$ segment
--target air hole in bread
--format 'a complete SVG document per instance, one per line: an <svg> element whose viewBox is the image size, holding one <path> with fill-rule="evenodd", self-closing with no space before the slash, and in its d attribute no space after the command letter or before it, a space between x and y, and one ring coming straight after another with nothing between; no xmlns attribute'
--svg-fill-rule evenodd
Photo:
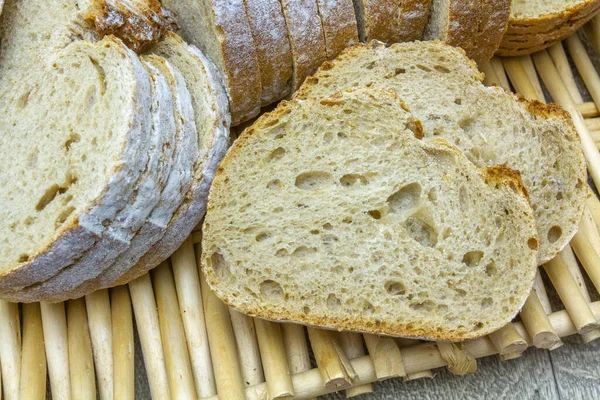
<svg viewBox="0 0 600 400"><path fill-rule="evenodd" d="M563 199L563 194L562 192L558 192L556 195L556 200L560 200L559 201Z"/></svg>
<svg viewBox="0 0 600 400"><path fill-rule="evenodd" d="M271 181L267 184L267 188L271 190L278 190L282 188L283 187L283 183L278 179L276 179Z"/></svg>
<svg viewBox="0 0 600 400"><path fill-rule="evenodd" d="M435 306L433 302L429 300L426 301L418 303L413 303L409 305L411 309L421 312L431 312Z"/></svg>
<svg viewBox="0 0 600 400"><path fill-rule="evenodd" d="M302 312L306 315L308 315L310 312L310 307L306 306L304 306L302 310Z"/></svg>
<svg viewBox="0 0 600 400"><path fill-rule="evenodd" d="M17 99L15 107L18 109L22 109L26 107L28 103L30 94L32 90L28 90L27 92L23 94Z"/></svg>
<svg viewBox="0 0 600 400"><path fill-rule="evenodd" d="M48 205L56 199L56 197L64 193L68 190L68 187L62 187L57 184L53 184L46 190L38 202L36 206L36 211L40 212L45 209Z"/></svg>
<svg viewBox="0 0 600 400"><path fill-rule="evenodd" d="M381 219L381 212L378 210L372 210L368 211L368 213L373 219L377 220Z"/></svg>
<svg viewBox="0 0 600 400"><path fill-rule="evenodd" d="M433 227L430 224L415 216L414 216L407 219L405 223L406 228L410 236L416 241L422 245L428 247L434 247L437 243L437 233Z"/></svg>
<svg viewBox="0 0 600 400"><path fill-rule="evenodd" d="M462 99L460 98L456 98L454 101L455 104L460 105L462 104Z"/></svg>
<svg viewBox="0 0 600 400"><path fill-rule="evenodd" d="M66 208L60 213L55 221L55 227L57 228L64 224L71 214L75 211L75 207L70 206Z"/></svg>
<svg viewBox="0 0 600 400"><path fill-rule="evenodd" d="M215 252L210 256L210 261L212 268L219 279L224 279L231 274L228 264L220 253Z"/></svg>
<svg viewBox="0 0 600 400"><path fill-rule="evenodd" d="M67 151L69 151L72 144L79 142L81 138L79 134L73 133L71 133L68 140L65 142L64 146Z"/></svg>
<svg viewBox="0 0 600 400"><path fill-rule="evenodd" d="M338 132L337 135L338 138L343 139L347 138L347 135L343 132Z"/></svg>
<svg viewBox="0 0 600 400"><path fill-rule="evenodd" d="M467 190L465 186L461 186L459 190L459 205L461 210L464 211L468 211L469 209L469 195Z"/></svg>
<svg viewBox="0 0 600 400"><path fill-rule="evenodd" d="M334 294L329 294L327 298L327 307L331 309L336 309L340 307L341 305L341 300Z"/></svg>
<svg viewBox="0 0 600 400"><path fill-rule="evenodd" d="M558 240L559 240L562 235L562 229L558 226L554 226L548 231L547 238L550 243L554 243Z"/></svg>
<svg viewBox="0 0 600 400"><path fill-rule="evenodd" d="M477 322L475 325L475 329L474 327L475 330L479 330L483 328L484 326L485 325L481 322Z"/></svg>
<svg viewBox="0 0 600 400"><path fill-rule="evenodd" d="M406 290L405 286L402 282L396 281L386 281L384 287L385 285L385 289L389 295L396 296L402 295L406 294Z"/></svg>
<svg viewBox="0 0 600 400"><path fill-rule="evenodd" d="M27 262L29 259L29 255L27 254L21 254L18 258L18 262Z"/></svg>
<svg viewBox="0 0 600 400"><path fill-rule="evenodd" d="M419 202L421 195L421 185L415 182L405 186L387 198L387 202L389 209L389 213L402 213L416 207Z"/></svg>
<svg viewBox="0 0 600 400"><path fill-rule="evenodd" d="M339 239L337 236L333 235L323 235L322 240L323 244L326 245L330 245L334 243L339 241Z"/></svg>
<svg viewBox="0 0 600 400"><path fill-rule="evenodd" d="M313 190L328 186L332 183L332 177L330 173L319 171L309 171L301 174L297 176L295 182L295 186L301 189L306 190Z"/></svg>
<svg viewBox="0 0 600 400"><path fill-rule="evenodd" d="M537 239L535 238L530 238L527 243L529 248L532 250L538 250L539 246L539 243Z"/></svg>
<svg viewBox="0 0 600 400"><path fill-rule="evenodd" d="M328 230L334 229L333 228L333 227L330 223L326 223L322 225L323 229Z"/></svg>
<svg viewBox="0 0 600 400"><path fill-rule="evenodd" d="M305 246L301 246L297 248L296 248L292 254L292 258L293 257L301 258L306 257L317 252L317 248L309 248Z"/></svg>
<svg viewBox="0 0 600 400"><path fill-rule="evenodd" d="M280 147L278 147L271 152L267 160L270 161L281 159L286 153L286 151L284 148Z"/></svg>
<svg viewBox="0 0 600 400"><path fill-rule="evenodd" d="M578 181L576 185L576 189L581 189L583 187L584 183L581 179L578 179Z"/></svg>
<svg viewBox="0 0 600 400"><path fill-rule="evenodd" d="M376 63L377 62L373 61L363 67L369 70L371 70L375 67Z"/></svg>
<svg viewBox="0 0 600 400"><path fill-rule="evenodd" d="M266 280L260 283L260 292L262 296L268 299L273 300L278 300L283 298L284 294L283 289L280 284L272 280Z"/></svg>
<svg viewBox="0 0 600 400"><path fill-rule="evenodd" d="M372 315L375 311L375 306L374 308L373 304L368 301L365 301L363 304L363 313L368 316Z"/></svg>
<svg viewBox="0 0 600 400"><path fill-rule="evenodd" d="M260 232L255 238L255 239L257 242L261 242L265 240L266 240L272 236L269 233L265 232Z"/></svg>
<svg viewBox="0 0 600 400"><path fill-rule="evenodd" d="M434 68L437 71L443 73L449 73L452 71L446 67L442 65L435 65Z"/></svg>
<svg viewBox="0 0 600 400"><path fill-rule="evenodd" d="M476 250L475 251L471 251L464 254L462 261L465 264L470 267L477 267L480 263L483 257L484 257L484 253L482 251Z"/></svg>
<svg viewBox="0 0 600 400"><path fill-rule="evenodd" d="M486 275L490 276L491 277L496 275L498 271L497 268L496 264L494 261L490 261L486 266L485 269Z"/></svg>
<svg viewBox="0 0 600 400"><path fill-rule="evenodd" d="M285 257L289 255L289 252L285 249L280 249L274 254L278 257Z"/></svg>
<svg viewBox="0 0 600 400"><path fill-rule="evenodd" d="M340 184L345 187L357 186L364 185L368 184L368 180L366 176L358 174L346 174L340 178Z"/></svg>
<svg viewBox="0 0 600 400"><path fill-rule="evenodd" d="M459 127L465 131L465 133L467 133L471 131L476 122L474 117L469 116L464 118L460 119L458 123Z"/></svg>
<svg viewBox="0 0 600 400"><path fill-rule="evenodd" d="M417 64L416 67L421 70L427 72L431 72L432 70L428 67L424 65L420 64Z"/></svg>

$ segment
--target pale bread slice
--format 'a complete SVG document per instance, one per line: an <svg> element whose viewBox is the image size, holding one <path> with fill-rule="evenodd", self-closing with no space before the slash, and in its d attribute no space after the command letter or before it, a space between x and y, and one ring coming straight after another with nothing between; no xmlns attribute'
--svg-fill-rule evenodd
<svg viewBox="0 0 600 400"><path fill-rule="evenodd" d="M477 40L478 36L479 22L481 21L482 1L478 0L431 0L430 19L425 29L423 39L428 40L440 40L452 46L459 47L463 49L469 57L474 57L478 46Z"/></svg>
<svg viewBox="0 0 600 400"><path fill-rule="evenodd" d="M114 263L115 259L131 246L132 239L153 211L161 207L161 196L173 202L173 208L177 207L191 183L191 166L198 150L186 143L190 154L186 160L174 159L175 154L173 150L176 145L174 103L169 82L158 68L154 66L151 60L143 60L143 64L152 79L152 99L151 112L152 130L148 142L148 159L145 171L136 185L135 192L137 196L120 211L107 229L108 231L125 230L124 239L118 241L107 237L102 238L79 259L73 264L61 270L58 274L43 282L23 288L14 287L1 295L6 299L24 302L43 301L64 296L84 282L97 276ZM174 185L172 171L181 171L185 172L176 176ZM174 192L184 191L179 197ZM164 195L166 191L170 196Z"/></svg>
<svg viewBox="0 0 600 400"><path fill-rule="evenodd" d="M296 93L299 98L330 95L336 91L358 86L365 86L393 90L408 104L414 116L423 122L426 135L441 136L462 150L472 162L481 167L503 164L520 171L535 211L540 240L539 264L543 263L553 258L570 240L577 231L586 196L587 173L581 144L568 114L558 106L528 101L497 88L487 88L482 83L482 75L473 62L466 57L463 51L439 42L420 42L396 44L388 47L378 41L368 44L355 46L345 51L335 61L325 63L314 76Z"/></svg>
<svg viewBox="0 0 600 400"><path fill-rule="evenodd" d="M296 90L304 81L309 76L314 73L321 64L327 59L325 39L323 28L318 11L318 7L317 0L281 0L287 27L292 53L293 65L292 92Z"/></svg>
<svg viewBox="0 0 600 400"><path fill-rule="evenodd" d="M323 27L326 49L327 60L330 60L336 57L346 48L359 42L358 35L357 24L352 0L317 0L318 10Z"/></svg>
<svg viewBox="0 0 600 400"><path fill-rule="evenodd" d="M366 42L374 39L389 43L419 40L422 38L425 27L429 19L429 15L431 0L353 0L359 32L359 37L361 41Z"/></svg>
<svg viewBox="0 0 600 400"><path fill-rule="evenodd" d="M258 61L256 49L252 35L243 0L163 0L162 4L175 12L182 36L187 42L196 46L214 63L222 74L229 99L232 118L232 123L236 125L257 115L260 111L262 91L260 68Z"/></svg>
<svg viewBox="0 0 600 400"><path fill-rule="evenodd" d="M201 267L212 290L231 307L253 316L331 328L442 340L462 340L488 334L510 322L528 297L536 271L537 235L533 213L517 173L505 167L478 169L459 150L438 138L426 142L420 124L392 92L363 88L319 99L293 100L262 117L235 142L219 168L211 191L203 231Z"/></svg>
<svg viewBox="0 0 600 400"><path fill-rule="evenodd" d="M124 231L109 232L106 228L133 197L136 184L146 165L146 145L149 133L148 110L151 99L149 77L137 58L120 40L108 37L99 42L78 41L61 50L45 63L30 66L29 73L8 74L0 87L3 101L1 107L8 120L2 127L2 137L7 139L7 161L17 170L0 176L4 188L2 218L7 235L3 237L0 288L4 290L21 287L47 279L79 258L100 238L124 239ZM16 186L14 176L23 177ZM35 142L23 141L24 135Z"/></svg>
<svg viewBox="0 0 600 400"><path fill-rule="evenodd" d="M245 0L246 10L254 41L261 75L262 91L261 104L265 106L288 96L291 90L293 70L292 54L283 10L279 0Z"/></svg>

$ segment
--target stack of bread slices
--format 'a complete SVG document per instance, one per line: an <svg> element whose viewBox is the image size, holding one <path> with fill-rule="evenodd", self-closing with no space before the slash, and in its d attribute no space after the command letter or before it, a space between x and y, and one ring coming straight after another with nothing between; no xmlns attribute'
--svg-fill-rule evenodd
<svg viewBox="0 0 600 400"><path fill-rule="evenodd" d="M0 130L3 160L11 168L0 174L3 190L0 196L2 226L0 240L0 297L17 301L59 300L81 296L99 288L113 285L124 274L139 275L158 264L176 250L199 222L203 214L209 187L215 170L227 147L230 121L226 94L215 66L197 49L167 30L171 15L158 4L133 0L118 2L76 2L63 0L41 13L44 4L39 0L7 0L0 18L0 106L3 118ZM109 33L119 34L131 47L115 36Z"/></svg>

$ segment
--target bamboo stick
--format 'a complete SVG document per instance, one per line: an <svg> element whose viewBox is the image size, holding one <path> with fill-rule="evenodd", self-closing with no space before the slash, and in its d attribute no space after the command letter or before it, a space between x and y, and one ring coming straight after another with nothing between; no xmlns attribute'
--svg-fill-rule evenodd
<svg viewBox="0 0 600 400"><path fill-rule="evenodd" d="M589 240L583 232L580 231L576 233L571 242L572 247L587 273L588 276L596 288L596 290L600 292L600 257L593 247Z"/></svg>
<svg viewBox="0 0 600 400"><path fill-rule="evenodd" d="M541 100L534 86L529 79L523 67L518 58L503 58L502 61L508 76L516 91L527 98Z"/></svg>
<svg viewBox="0 0 600 400"><path fill-rule="evenodd" d="M571 114L575 126L581 140L584 151L588 164L588 168L597 187L600 186L600 155L588 131L582 116L570 95L564 85L550 57L546 51L542 51L534 54L534 61L543 80L556 102L565 108L565 110Z"/></svg>
<svg viewBox="0 0 600 400"><path fill-rule="evenodd" d="M404 378L406 375L402 354L397 344L393 338L385 337L381 337L377 335L369 334L363 334L369 354L373 361L378 379L385 379L393 377L400 377Z"/></svg>
<svg viewBox="0 0 600 400"><path fill-rule="evenodd" d="M446 361L442 358L441 354L433 343L425 343L401 349L407 373L417 373L424 370L428 370L446 366ZM293 374L292 379L296 394L295 399L300 400L308 399L335 391L335 388L326 388L319 371L315 368L301 373ZM373 382L377 380L373 363L368 355L350 361L358 376L355 384L360 385ZM488 337L464 341L463 345L475 359L497 354L498 351ZM559 311L549 315L553 330L561 337L567 337L578 332L566 311ZM263 383L255 386L246 388L247 400L253 400L263 399L267 384ZM600 302L591 303L590 307L593 311L596 318L600 318ZM526 331L521 323L514 323L516 329L520 332ZM212 396L209 400L225 400L225 397Z"/></svg>
<svg viewBox="0 0 600 400"><path fill-rule="evenodd" d="M70 300L66 303L67 309L67 321L69 366L71 386L71 397L74 399L85 399L96 400L96 377L95 375L91 341L86 310L85 300L81 298L76 300Z"/></svg>
<svg viewBox="0 0 600 400"><path fill-rule="evenodd" d="M64 303L48 303L40 302L43 331L48 371L52 396L52 400L62 400L71 399L70 374L69 369L67 333L67 327Z"/></svg>
<svg viewBox="0 0 600 400"><path fill-rule="evenodd" d="M583 216L581 221L579 229L585 236L590 242L594 250L598 254L600 254L600 235L593 216L590 209L586 206L584 210Z"/></svg>
<svg viewBox="0 0 600 400"><path fill-rule="evenodd" d="M587 207L591 214L596 226L597 230L600 231L600 201L593 192L590 187L590 193L586 201Z"/></svg>
<svg viewBox="0 0 600 400"><path fill-rule="evenodd" d="M538 268L535 278L533 286L533 291L534 289L546 314L548 315L552 313L552 308L544 284L542 277Z"/></svg>
<svg viewBox="0 0 600 400"><path fill-rule="evenodd" d="M4 398L8 400L18 399L19 393L19 387L21 360L21 335L19 315L18 304L14 303L10 303L4 300L0 300L0 366L2 370Z"/></svg>
<svg viewBox="0 0 600 400"><path fill-rule="evenodd" d="M101 400L109 400L113 399L113 368L112 345L112 328L110 302L108 291L106 288L86 296L85 298L91 339L99 392Z"/></svg>
<svg viewBox="0 0 600 400"><path fill-rule="evenodd" d="M565 51L561 42L559 42L548 48L548 52L565 86L569 92L573 100L576 104L580 104L584 102L577 86L573 72L567 58Z"/></svg>
<svg viewBox="0 0 600 400"><path fill-rule="evenodd" d="M591 132L595 132L596 134L598 133L596 132L600 130L600 118L590 118L585 120L586 125L591 135L595 140L596 138Z"/></svg>
<svg viewBox="0 0 600 400"><path fill-rule="evenodd" d="M338 335L338 339L343 350L346 356L349 360L364 356L365 352L362 335L358 333L348 332L340 332ZM352 398L363 394L372 393L373 389L371 384L366 384L364 385L353 386L345 390L346 398Z"/></svg>
<svg viewBox="0 0 600 400"><path fill-rule="evenodd" d="M426 351L428 355L432 356L437 353L443 361L443 364L446 365L449 371L456 375L463 375L477 372L477 367L476 358L471 353L464 343L459 343L437 342L435 345L431 344L427 347L421 347ZM405 351L410 351L410 348ZM436 347L438 351L435 351Z"/></svg>
<svg viewBox="0 0 600 400"><path fill-rule="evenodd" d="M256 318L255 321L256 332L258 340L269 397L270 399L290 397L294 395L293 385L291 379L291 375L288 367L280 325L274 322L264 320Z"/></svg>
<svg viewBox="0 0 600 400"><path fill-rule="evenodd" d="M548 317L535 291L531 292L520 313L521 318L526 329L529 335L532 339L533 345L538 348L545 349L554 350L560 347L564 344L558 336L553 330Z"/></svg>
<svg viewBox="0 0 600 400"><path fill-rule="evenodd" d="M292 374L302 373L311 369L311 365L307 342L304 326L290 323L281 324L286 355L289 369Z"/></svg>
<svg viewBox="0 0 600 400"><path fill-rule="evenodd" d="M252 386L265 381L261 361L260 352L254 322L252 318L243 314L230 307L229 312L240 361L240 365L243 379L246 386Z"/></svg>
<svg viewBox="0 0 600 400"><path fill-rule="evenodd" d="M527 348L528 346L526 340L521 336L512 323L509 323L497 331L490 334L489 337L496 347L502 360L508 360L520 357Z"/></svg>
<svg viewBox="0 0 600 400"><path fill-rule="evenodd" d="M593 64L578 35L574 34L567 38L566 41L568 48L576 67L596 105L600 105L600 77Z"/></svg>
<svg viewBox="0 0 600 400"><path fill-rule="evenodd" d="M590 118L599 117L600 115L600 111L594 102L586 102L586 103L580 104L577 105L578 110L579 110L584 118Z"/></svg>
<svg viewBox="0 0 600 400"><path fill-rule="evenodd" d="M146 274L129 283L129 287L136 323L138 333L143 355L145 368L148 378L151 394L153 399L171 399L168 381L159 323L158 314L153 290L150 275Z"/></svg>
<svg viewBox="0 0 600 400"><path fill-rule="evenodd" d="M212 363L208 341L204 311L202 304L202 298L196 258L201 253L195 254L192 241L188 239L183 244L171 257L173 270L180 310L184 328L196 390L199 397L207 397L216 393Z"/></svg>
<svg viewBox="0 0 600 400"><path fill-rule="evenodd" d="M429 370L424 370L424 371L413 373L408 373L404 380L408 381L427 378L433 379L434 375L433 371ZM397 338L396 341L398 345L401 349L405 347L409 347L417 345L421 343L421 341L416 339L401 338Z"/></svg>
<svg viewBox="0 0 600 400"><path fill-rule="evenodd" d="M23 314L23 322L22 355L19 398L30 400L44 400L46 397L46 373L47 373L41 312L39 303L33 303L29 304L23 304L22 308Z"/></svg>
<svg viewBox="0 0 600 400"><path fill-rule="evenodd" d="M535 66L532 59L530 55L517 57L517 58L529 80L534 87L537 96L536 97L539 101L546 102L543 90L536 71Z"/></svg>
<svg viewBox="0 0 600 400"><path fill-rule="evenodd" d="M596 15L587 25L586 23L585 29L587 36L589 40L592 44L596 51L596 52L600 53L600 16Z"/></svg>
<svg viewBox="0 0 600 400"><path fill-rule="evenodd" d="M508 91L512 91L510 85L508 78L506 75L502 62L499 57L496 56L491 59L489 64L491 65L497 76L501 87Z"/></svg>
<svg viewBox="0 0 600 400"><path fill-rule="evenodd" d="M545 269L562 302L577 328L577 332L581 334L596 328L600 327L600 325L591 311L589 305L584 298L567 268L561 256L559 255L543 266Z"/></svg>
<svg viewBox="0 0 600 400"><path fill-rule="evenodd" d="M350 387L356 377L356 373L352 368L346 355L340 345L335 340L334 332L316 328L308 327L308 333L311 346L318 366L322 374L325 385L337 387L339 389Z"/></svg>
<svg viewBox="0 0 600 400"><path fill-rule="evenodd" d="M215 296L201 274L200 276L202 296L208 333L209 342L213 364L213 368L217 391L222 399L241 400L245 400L245 394L243 380L237 355L235 340L227 306ZM198 246L195 253L199 253Z"/></svg>
<svg viewBox="0 0 600 400"><path fill-rule="evenodd" d="M484 66L482 71L484 74L484 78L483 83L487 86L501 86L500 80L497 75L491 63L488 63L488 64Z"/></svg>
<svg viewBox="0 0 600 400"><path fill-rule="evenodd" d="M112 328L113 342L114 387L114 393L115 399L133 400L135 396L135 389L134 385L135 379L134 345L133 319L129 292L127 286L123 285L111 289Z"/></svg>
<svg viewBox="0 0 600 400"><path fill-rule="evenodd" d="M152 280L157 302L161 335L163 339L163 345L168 379L172 398L181 399L195 398L196 394L183 325L180 314L174 280L168 262L164 262L151 272Z"/></svg>

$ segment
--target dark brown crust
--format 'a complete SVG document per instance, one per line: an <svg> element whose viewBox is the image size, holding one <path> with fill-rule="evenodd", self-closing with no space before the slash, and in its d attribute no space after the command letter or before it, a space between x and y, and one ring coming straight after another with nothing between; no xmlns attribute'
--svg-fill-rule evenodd
<svg viewBox="0 0 600 400"><path fill-rule="evenodd" d="M484 67L492 57L500 45L507 29L510 15L511 0L482 0L482 9L475 50L472 55L479 67Z"/></svg>
<svg viewBox="0 0 600 400"><path fill-rule="evenodd" d="M156 0L148 0L144 3L145 9L135 4L133 9L125 6L125 2L118 2L109 5L106 0L93 0L88 12L84 16L85 20L93 26L99 38L109 35L113 35L121 39L128 47L137 52L158 41L166 31L174 31L178 29L174 14L163 6Z"/></svg>
<svg viewBox="0 0 600 400"><path fill-rule="evenodd" d="M474 40L477 36L481 10L481 5L479 0L470 0L466 1L454 0L450 0L448 21L448 30L445 38L445 42L453 46L462 48L468 56L472 58L476 49L477 44ZM451 29L453 25L457 29Z"/></svg>
<svg viewBox="0 0 600 400"><path fill-rule="evenodd" d="M422 38L423 32L427 23L429 18L430 0L379 0L375 1L363 1L364 7L365 20L366 40L379 40L389 44L393 43L418 40Z"/></svg>

